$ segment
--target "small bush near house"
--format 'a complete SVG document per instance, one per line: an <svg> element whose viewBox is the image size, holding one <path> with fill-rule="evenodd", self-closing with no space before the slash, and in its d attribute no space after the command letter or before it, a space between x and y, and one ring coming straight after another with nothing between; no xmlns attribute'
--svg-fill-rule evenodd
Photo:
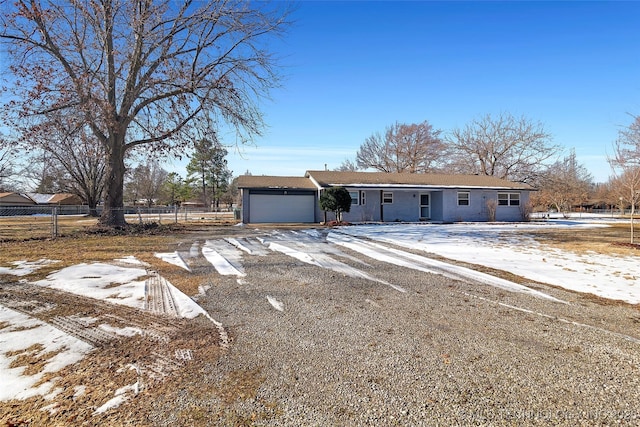
<svg viewBox="0 0 640 427"><path fill-rule="evenodd" d="M351 205L351 197L348 191L343 187L332 187L323 191L319 200L320 208L324 211L330 211L334 212L336 221L342 221L342 212L349 212Z"/></svg>
<svg viewBox="0 0 640 427"><path fill-rule="evenodd" d="M489 199L486 203L487 213L487 220L490 222L495 222L496 220L497 201L493 199Z"/></svg>
<svg viewBox="0 0 640 427"><path fill-rule="evenodd" d="M530 221L530 218L533 211L533 207L532 203L528 202L527 202L520 207L521 217L522 222L526 222Z"/></svg>

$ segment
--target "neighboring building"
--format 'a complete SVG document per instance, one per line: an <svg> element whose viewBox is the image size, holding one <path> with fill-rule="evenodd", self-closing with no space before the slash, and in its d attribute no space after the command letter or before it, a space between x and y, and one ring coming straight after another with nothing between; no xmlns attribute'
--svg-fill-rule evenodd
<svg viewBox="0 0 640 427"><path fill-rule="evenodd" d="M7 193L0 193L0 206L31 206L36 204L36 202L26 195L12 192Z"/></svg>
<svg viewBox="0 0 640 427"><path fill-rule="evenodd" d="M32 199L39 205L47 205L51 206L58 205L73 205L75 206L84 204L82 200L79 196L73 194L67 193L48 194L36 193L28 193L28 196Z"/></svg>
<svg viewBox="0 0 640 427"><path fill-rule="evenodd" d="M351 212L343 214L343 220L350 222L413 222L422 221L439 222L486 221L490 219L490 204L495 205L495 220L500 221L520 221L523 217L523 208L528 205L530 192L534 190L531 186L482 175L410 174L400 173L318 171L307 171L304 177L288 177L243 175L238 178L238 186L242 191L243 223L311 223L323 221L324 217L318 202L321 192L328 187L345 187L352 196Z"/></svg>

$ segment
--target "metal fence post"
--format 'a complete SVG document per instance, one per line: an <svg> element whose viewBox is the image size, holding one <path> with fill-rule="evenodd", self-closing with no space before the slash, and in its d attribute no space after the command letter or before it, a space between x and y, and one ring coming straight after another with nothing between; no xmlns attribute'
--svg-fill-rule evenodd
<svg viewBox="0 0 640 427"><path fill-rule="evenodd" d="M58 207L54 206L55 207L52 207L51 217L52 233L52 238L56 238L58 235Z"/></svg>

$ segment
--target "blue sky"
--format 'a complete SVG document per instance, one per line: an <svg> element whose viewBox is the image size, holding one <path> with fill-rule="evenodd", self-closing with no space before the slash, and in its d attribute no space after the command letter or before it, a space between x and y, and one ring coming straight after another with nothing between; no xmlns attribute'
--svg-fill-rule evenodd
<svg viewBox="0 0 640 427"><path fill-rule="evenodd" d="M263 137L257 138L254 146L243 146L241 155L230 149L229 164L235 176L248 171L255 175L303 175L306 170L336 168L347 158L353 159L365 138L395 122L415 123L427 120L437 129L447 132L485 114L509 113L542 122L557 144L576 151L579 160L592 174L596 181L606 181L610 171L606 158L621 127L631 123L631 114L640 115L640 3L636 2L323 2L301 1L293 17L295 21L287 36L272 47L282 58L285 77L282 88L272 92L272 100L262 104L268 126Z"/></svg>

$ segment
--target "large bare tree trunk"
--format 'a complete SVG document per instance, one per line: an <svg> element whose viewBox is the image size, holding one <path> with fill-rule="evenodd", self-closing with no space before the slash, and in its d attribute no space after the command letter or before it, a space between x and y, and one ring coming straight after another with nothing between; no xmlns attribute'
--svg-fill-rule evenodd
<svg viewBox="0 0 640 427"><path fill-rule="evenodd" d="M124 156L122 143L114 139L112 142L107 165L104 198L104 204L102 213L99 224L111 227L124 227L126 223L124 216L123 201L124 177L125 173Z"/></svg>

